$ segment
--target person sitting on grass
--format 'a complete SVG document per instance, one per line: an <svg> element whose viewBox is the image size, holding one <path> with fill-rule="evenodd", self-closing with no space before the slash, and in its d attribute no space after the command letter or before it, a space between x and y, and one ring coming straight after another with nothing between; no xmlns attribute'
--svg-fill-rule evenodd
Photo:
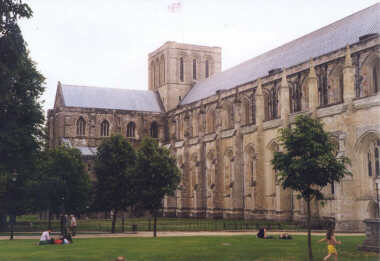
<svg viewBox="0 0 380 261"><path fill-rule="evenodd" d="M325 238L322 239L317 242L320 242L327 241L327 245L328 255L323 258L323 261L329 260L328 259L332 256L330 255L334 255L334 260L337 261L338 259L338 254L335 247L336 244L341 244L341 241L337 241L334 235L334 231L330 229L327 233Z"/></svg>
<svg viewBox="0 0 380 261"><path fill-rule="evenodd" d="M286 232L281 232L279 238L280 239L287 239L285 240L289 239L292 239L292 237Z"/></svg>
<svg viewBox="0 0 380 261"><path fill-rule="evenodd" d="M43 232L40 238L39 246L40 245L54 244L54 240L55 239L51 238L50 234L52 231L53 230L49 229L48 230Z"/></svg>
<svg viewBox="0 0 380 261"><path fill-rule="evenodd" d="M258 233L257 234L257 238L265 239L266 237L266 229L264 228L260 228Z"/></svg>
<svg viewBox="0 0 380 261"><path fill-rule="evenodd" d="M66 235L62 236L62 237L61 239L63 244L69 244L73 243L72 236L70 232L69 231Z"/></svg>

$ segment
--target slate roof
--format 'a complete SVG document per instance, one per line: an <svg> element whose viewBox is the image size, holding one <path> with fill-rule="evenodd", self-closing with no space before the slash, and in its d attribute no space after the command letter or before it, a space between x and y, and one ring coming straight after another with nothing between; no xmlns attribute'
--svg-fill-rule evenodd
<svg viewBox="0 0 380 261"><path fill-rule="evenodd" d="M355 43L359 41L359 37L367 34L380 33L380 2L335 22L318 30L265 53L229 69L225 71L218 73L203 81L198 82L189 92L184 98L181 103L183 105L191 103L211 96L215 94L217 90L227 90L232 88L268 75L268 71L277 68L287 68L308 61L312 57L317 57L339 49L349 44Z"/></svg>
<svg viewBox="0 0 380 261"><path fill-rule="evenodd" d="M156 112L162 112L158 96L155 92L142 90L134 90L109 88L69 85L61 84L63 98L65 106L72 107L94 108L107 109L113 109L137 111Z"/></svg>
<svg viewBox="0 0 380 261"><path fill-rule="evenodd" d="M97 152L97 148L95 147L79 146L74 146L74 148L76 148L80 151L83 156L95 156Z"/></svg>

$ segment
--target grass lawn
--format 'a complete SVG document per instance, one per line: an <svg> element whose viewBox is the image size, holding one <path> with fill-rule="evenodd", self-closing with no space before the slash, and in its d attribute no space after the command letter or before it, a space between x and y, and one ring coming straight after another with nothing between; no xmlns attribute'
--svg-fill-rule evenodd
<svg viewBox="0 0 380 261"><path fill-rule="evenodd" d="M211 261L279 261L301 261L306 260L307 249L306 236L297 236L292 240L266 240L258 239L253 236L216 236L212 237L179 237L145 238L112 238L76 239L73 245L57 245L37 246L35 240L0 240L0 261L52 261L56 260L69 261L84 261L88 260L101 261L108 261L113 260L119 255L125 256L128 261L146 261L200 261L204 260ZM340 261L378 261L380 256L374 254L362 253L357 250L357 246L363 241L364 237L337 237L343 244L337 247ZM315 242L321 237L313 237L313 252L315 260L322 260L326 252L326 245Z"/></svg>

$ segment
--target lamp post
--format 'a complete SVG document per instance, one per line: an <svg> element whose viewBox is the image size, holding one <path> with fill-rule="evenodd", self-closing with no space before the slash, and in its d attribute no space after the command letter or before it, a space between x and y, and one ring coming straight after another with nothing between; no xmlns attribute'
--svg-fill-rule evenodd
<svg viewBox="0 0 380 261"><path fill-rule="evenodd" d="M11 184L9 187L9 196L11 200L8 202L12 202L13 200L15 184L17 180L17 174L15 170L13 170L10 180L11 181L10 184ZM14 238L14 226L15 218L13 208L14 206L10 207L12 208L10 212L10 240L13 240ZM10 203L13 205L15 204Z"/></svg>

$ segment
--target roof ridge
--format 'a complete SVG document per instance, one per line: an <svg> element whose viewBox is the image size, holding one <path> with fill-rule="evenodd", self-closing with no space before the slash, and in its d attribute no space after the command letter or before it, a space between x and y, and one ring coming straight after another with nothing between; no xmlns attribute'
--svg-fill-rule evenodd
<svg viewBox="0 0 380 261"><path fill-rule="evenodd" d="M132 89L110 87L94 86L82 85L66 84L62 83L61 86L64 87L64 86L77 87L93 88L104 89L111 89L115 90L130 91L137 91L146 92L146 91L150 92L154 92L155 91L148 90Z"/></svg>

